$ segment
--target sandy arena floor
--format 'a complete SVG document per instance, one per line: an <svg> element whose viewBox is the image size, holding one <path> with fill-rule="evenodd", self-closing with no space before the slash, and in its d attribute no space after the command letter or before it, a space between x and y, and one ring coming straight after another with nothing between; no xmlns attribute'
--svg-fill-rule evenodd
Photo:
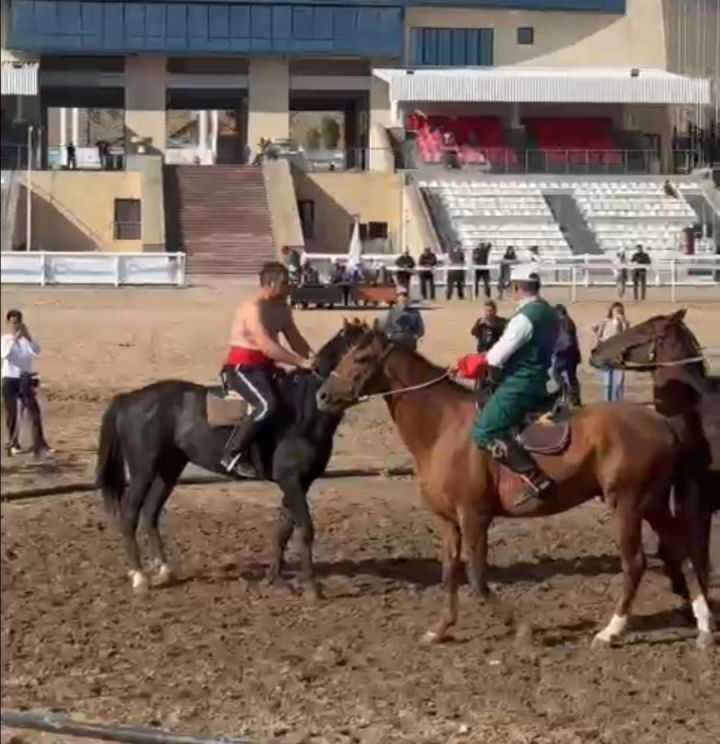
<svg viewBox="0 0 720 744"><path fill-rule="evenodd" d="M165 525L180 582L142 598L131 597L117 531L106 522L95 494L43 498L2 505L2 705L7 708L64 711L92 720L154 725L201 734L244 734L259 742L297 743L426 744L656 744L707 744L720 740L720 665L717 651L702 659L662 577L650 572L641 590L634 627L620 647L599 654L588 649L590 636L609 615L620 584L610 521L600 505L592 504L549 520L498 523L492 536L493 581L536 627L534 647L521 649L491 615L463 596L457 642L434 649L417 643L441 604L436 527L420 502L412 479L357 479L319 481L312 492L319 568L328 599L318 605L265 589L260 581L278 498L272 485L181 486L170 501ZM24 456L2 461L2 491L90 480L101 412L113 393L171 376L206 382L215 379L234 305L249 289L228 285L181 290L2 290L2 311L17 305L45 350L39 366L48 438L58 452L53 462L35 466ZM340 430L332 467L384 467L410 462L380 402L352 411ZM426 311L428 334L422 351L440 363L472 348L469 330L478 308L469 301ZM720 301L687 301L689 323L705 345L720 350ZM342 312L299 312L299 325L317 347L339 327ZM600 294L571 307L588 351L591 325L603 315L610 295ZM627 303L631 322L674 309L669 303L652 301L642 305ZM637 400L648 397L647 379L633 375L627 389ZM598 397L593 371L585 370L586 398Z"/></svg>

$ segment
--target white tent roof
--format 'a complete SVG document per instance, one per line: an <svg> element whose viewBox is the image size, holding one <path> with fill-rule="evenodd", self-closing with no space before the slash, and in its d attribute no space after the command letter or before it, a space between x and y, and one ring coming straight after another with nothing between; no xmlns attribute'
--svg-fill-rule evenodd
<svg viewBox="0 0 720 744"><path fill-rule="evenodd" d="M711 84L708 79L692 78L657 69L638 69L635 77L630 68L500 68L431 68L409 69L375 69L373 74L390 85L390 99L400 102L409 101L554 103L694 104L709 104L711 99Z"/></svg>

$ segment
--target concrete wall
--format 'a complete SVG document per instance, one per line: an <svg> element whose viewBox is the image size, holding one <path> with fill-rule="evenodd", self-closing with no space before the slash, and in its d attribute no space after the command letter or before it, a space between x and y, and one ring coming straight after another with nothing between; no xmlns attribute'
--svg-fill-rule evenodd
<svg viewBox="0 0 720 744"><path fill-rule="evenodd" d="M406 18L406 41L409 42L409 29L413 27L452 28L494 28L495 65L557 66L616 67L631 66L664 68L666 63L665 30L663 16L663 0L627 0L627 15L588 13L515 11L460 8L408 8ZM535 44L519 45L517 41L517 27L534 27Z"/></svg>
<svg viewBox="0 0 720 744"><path fill-rule="evenodd" d="M143 250L143 240L114 240L114 199L119 198L141 198L141 174L136 172L117 172L45 171L33 173L32 236L32 247L39 250L54 251L85 251L138 252ZM25 197L24 192L19 199L18 217L24 221L25 207Z"/></svg>
<svg viewBox="0 0 720 744"><path fill-rule="evenodd" d="M250 59L248 74L248 128L247 141L254 152L261 137L272 139L284 139L289 137L289 87L290 83L288 63L286 57L255 57Z"/></svg>
<svg viewBox="0 0 720 744"><path fill-rule="evenodd" d="M274 241L277 247L287 246L300 249L305 245L297 204L294 185L288 161L283 159L265 162L262 167L271 219Z"/></svg>
<svg viewBox="0 0 720 744"><path fill-rule="evenodd" d="M166 139L166 83L167 79L166 58L161 55L141 55L127 56L125 63L125 139L128 151L134 153L139 151L134 141L139 138L143 143L146 153L161 153L165 151Z"/></svg>
<svg viewBox="0 0 720 744"><path fill-rule="evenodd" d="M164 181L163 160L159 155L128 155L126 164L128 171L138 172L140 179L140 186L142 197L142 250L148 252L163 252L166 248L165 237Z"/></svg>
<svg viewBox="0 0 720 744"><path fill-rule="evenodd" d="M293 176L297 200L310 200L314 201L315 225L315 238L305 240L307 250L319 252L346 253L349 242L353 216L357 215L362 223L373 221L387 222L396 247L399 241L403 219L403 176L385 172L343 173L307 173L294 169Z"/></svg>

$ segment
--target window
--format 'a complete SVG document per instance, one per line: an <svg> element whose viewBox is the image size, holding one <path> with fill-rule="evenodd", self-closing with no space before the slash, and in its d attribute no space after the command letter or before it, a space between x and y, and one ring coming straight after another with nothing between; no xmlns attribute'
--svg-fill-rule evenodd
<svg viewBox="0 0 720 744"><path fill-rule="evenodd" d="M114 239L119 240L134 240L141 239L141 201L138 199L114 199Z"/></svg>
<svg viewBox="0 0 720 744"><path fill-rule="evenodd" d="M300 200L298 203L298 207L303 237L307 239L311 239L314 238L314 201L310 200Z"/></svg>
<svg viewBox="0 0 720 744"><path fill-rule="evenodd" d="M492 28L467 29L449 28L412 28L410 39L410 65L415 66L492 66L494 62L494 37Z"/></svg>
<svg viewBox="0 0 720 744"><path fill-rule="evenodd" d="M518 27L517 32L517 43L520 45L534 45L534 27Z"/></svg>

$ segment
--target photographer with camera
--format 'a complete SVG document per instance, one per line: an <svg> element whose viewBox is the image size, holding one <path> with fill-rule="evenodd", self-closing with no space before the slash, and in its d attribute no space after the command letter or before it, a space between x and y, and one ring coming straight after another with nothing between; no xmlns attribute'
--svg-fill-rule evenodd
<svg viewBox="0 0 720 744"><path fill-rule="evenodd" d="M33 361L40 353L40 346L32 337L24 322L22 312L14 308L6 313L7 332L2 336L1 343L2 371L2 398L6 413L8 436L6 447L8 456L16 455L21 452L20 441L20 417L18 413L18 401L31 417L33 438L33 452L36 458L51 453L44 436L40 409L37 400L35 391L37 380L33 373Z"/></svg>

